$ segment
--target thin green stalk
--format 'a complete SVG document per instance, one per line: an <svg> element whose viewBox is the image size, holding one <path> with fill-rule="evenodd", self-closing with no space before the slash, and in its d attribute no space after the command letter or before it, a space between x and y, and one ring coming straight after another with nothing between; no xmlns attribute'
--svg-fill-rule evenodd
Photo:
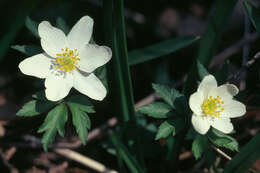
<svg viewBox="0 0 260 173"><path fill-rule="evenodd" d="M120 124L120 130L122 138L125 144L130 142L128 141L132 138L135 142L139 151L134 150L134 147L131 147L131 152L136 154L139 161L143 162L142 152L140 150L139 136L135 134L133 135L133 131L129 128L134 128L136 132L137 127L134 108L134 103L132 87L128 58L127 45L125 32L124 9L122 0L104 0L104 13L105 37L108 45L112 48L113 52L113 56L111 61L109 65L109 74L110 80L109 80L111 92L113 103L112 107L114 108L115 112L114 112L118 117Z"/></svg>
<svg viewBox="0 0 260 173"><path fill-rule="evenodd" d="M112 96L114 96L113 100L114 106L117 110L118 118L120 122L127 122L130 120L135 122L134 104L133 97L132 86L129 67L128 62L128 57L126 41L125 34L125 28L124 24L123 11L120 9L121 5L117 0L115 2L112 0L104 0L104 7L105 37L108 45L112 48L113 52L113 56L110 64L109 73Z"/></svg>

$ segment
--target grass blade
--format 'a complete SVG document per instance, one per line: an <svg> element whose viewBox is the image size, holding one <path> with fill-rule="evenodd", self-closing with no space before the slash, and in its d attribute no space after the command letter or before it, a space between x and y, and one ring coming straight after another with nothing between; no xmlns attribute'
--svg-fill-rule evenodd
<svg viewBox="0 0 260 173"><path fill-rule="evenodd" d="M198 40L201 37L195 36L186 36L184 37L174 38L174 39L163 41L159 43L152 45L142 49L132 50L134 51L129 52L129 64L132 65L140 64L141 63L155 59L171 53L190 45L191 44Z"/></svg>
<svg viewBox="0 0 260 173"><path fill-rule="evenodd" d="M129 169L133 173L142 173L144 172L141 167L138 163L135 157L131 154L127 148L114 133L111 133L110 135L110 139L112 143L116 148L118 153L125 163Z"/></svg>
<svg viewBox="0 0 260 173"><path fill-rule="evenodd" d="M260 158L260 152L259 148L260 144L260 134L258 134L250 140L240 151L229 163L224 170L224 173L231 173L235 172L238 173L242 173L247 172L247 171L252 165L256 160Z"/></svg>
<svg viewBox="0 0 260 173"><path fill-rule="evenodd" d="M228 22L228 20L237 2L237 0L217 0L216 3L216 8L213 15L210 19L205 33L204 34L201 40L199 49L197 57L197 61L199 61L203 66L207 67L216 52L218 47L221 40L221 37ZM191 94L195 88L196 87L195 83L198 78L198 70L195 62L188 76L188 78L184 88L184 94L187 96Z"/></svg>
<svg viewBox="0 0 260 173"><path fill-rule="evenodd" d="M22 7L22 10L18 11L16 16L14 20L9 28L8 33L6 33L0 41L0 61L2 61L11 44L15 38L19 30L23 27L27 16L30 12L36 5L39 1L37 0L32 0L30 1L26 1L26 2L23 9Z"/></svg>

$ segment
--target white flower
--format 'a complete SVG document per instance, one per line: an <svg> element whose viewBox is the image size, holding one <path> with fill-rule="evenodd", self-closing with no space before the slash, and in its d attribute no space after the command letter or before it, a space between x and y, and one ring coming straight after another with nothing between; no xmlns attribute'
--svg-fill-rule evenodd
<svg viewBox="0 0 260 173"><path fill-rule="evenodd" d="M203 79L198 88L196 92L191 95L189 101L189 106L193 112L192 119L192 123L194 128L198 133L202 134L206 134L210 127L212 126L220 131L224 133L229 133L233 130L233 126L230 120L232 118L238 117L244 115L246 111L245 105L233 99L233 98L239 91L237 87L232 84L225 84L218 87L216 80L213 75L208 75Z"/></svg>
<svg viewBox="0 0 260 173"><path fill-rule="evenodd" d="M110 48L105 46L99 46L95 44L89 44L92 34L94 20L88 16L84 16L75 24L67 36L59 29L52 26L48 21L44 21L39 24L38 29L39 35L41 39L41 45L44 52L28 58L22 61L19 65L21 72L27 75L34 76L40 78L45 78L46 98L52 101L57 101L67 96L71 88L73 87L84 95L96 100L103 100L107 93L106 89L98 78L94 75L93 71L97 68L107 63L111 59L112 53Z"/></svg>

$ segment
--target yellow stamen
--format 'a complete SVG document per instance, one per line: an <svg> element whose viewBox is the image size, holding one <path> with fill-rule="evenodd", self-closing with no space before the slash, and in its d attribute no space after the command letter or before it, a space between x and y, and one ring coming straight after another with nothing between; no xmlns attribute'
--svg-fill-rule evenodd
<svg viewBox="0 0 260 173"><path fill-rule="evenodd" d="M56 59L57 66L55 67L65 72L70 72L76 68L76 67L79 68L78 64L77 66L79 60L80 60L78 52L77 54L77 49L71 50L66 47L65 49L63 48L61 49L62 53L57 53L56 56L57 56Z"/></svg>
<svg viewBox="0 0 260 173"><path fill-rule="evenodd" d="M211 96L209 96L209 98L205 100L204 101L201 107L202 107L202 109L206 116L217 117L219 117L221 112L224 111L223 105L224 103L224 101L222 101L220 96L218 96L214 98Z"/></svg>

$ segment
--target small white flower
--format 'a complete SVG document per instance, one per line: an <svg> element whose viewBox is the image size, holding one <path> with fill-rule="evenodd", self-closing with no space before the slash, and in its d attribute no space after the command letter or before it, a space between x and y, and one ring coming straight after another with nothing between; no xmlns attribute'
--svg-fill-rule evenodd
<svg viewBox="0 0 260 173"><path fill-rule="evenodd" d="M192 123L194 128L198 133L202 134L206 134L210 127L212 126L220 131L224 133L229 133L233 130L233 126L230 120L232 118L238 117L244 115L246 111L245 105L233 99L233 98L239 91L235 85L231 84L225 84L218 87L216 79L212 75L208 75L203 79L198 88L196 92L191 95L189 101L189 106L193 112L192 119Z"/></svg>
<svg viewBox="0 0 260 173"><path fill-rule="evenodd" d="M95 100L103 100L107 93L106 89L98 78L94 75L93 71L97 68L107 63L111 59L112 53L110 48L105 46L99 46L95 44L89 44L92 35L93 27L93 19L88 16L84 16L75 24L67 36L59 29L52 26L48 21L44 21L39 24L38 29L39 35L41 39L41 46L45 52L28 58L22 61L19 65L21 72L27 75L34 76L40 78L45 78L46 98L52 101L57 101L67 96L71 88L73 87L83 94Z"/></svg>

